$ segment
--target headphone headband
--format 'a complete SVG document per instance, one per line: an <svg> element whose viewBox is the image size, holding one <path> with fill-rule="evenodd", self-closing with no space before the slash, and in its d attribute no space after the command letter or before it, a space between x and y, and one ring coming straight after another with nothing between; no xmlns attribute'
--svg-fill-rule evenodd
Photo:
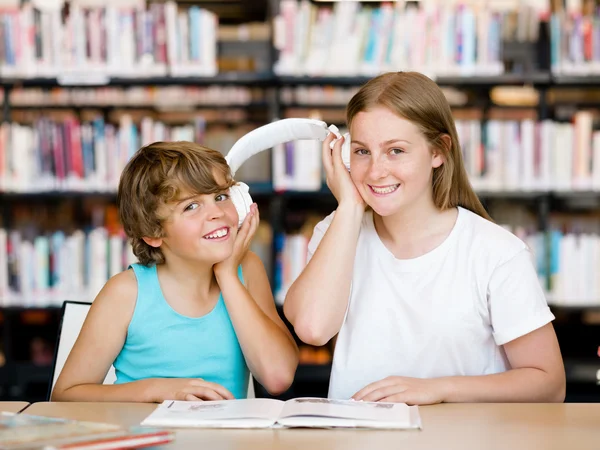
<svg viewBox="0 0 600 450"><path fill-rule="evenodd" d="M303 118L287 118L270 123L253 130L240 138L232 147L225 157L233 175L245 161L254 155L262 151L290 141L305 139L317 139L323 141L329 133L326 123L319 120Z"/></svg>

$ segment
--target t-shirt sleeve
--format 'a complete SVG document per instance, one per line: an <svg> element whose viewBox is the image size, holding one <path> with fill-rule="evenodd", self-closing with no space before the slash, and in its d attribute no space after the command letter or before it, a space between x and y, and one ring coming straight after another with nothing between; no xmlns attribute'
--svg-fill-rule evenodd
<svg viewBox="0 0 600 450"><path fill-rule="evenodd" d="M319 222L315 227L311 238L308 244L307 260L305 261L308 263L314 254L318 246L332 222L335 214L335 211L329 215Z"/></svg>
<svg viewBox="0 0 600 450"><path fill-rule="evenodd" d="M503 345L543 326L555 319L549 308L535 269L531 253L528 249L523 249L509 260L496 267L491 276L488 288L488 302L494 339L497 345Z"/></svg>

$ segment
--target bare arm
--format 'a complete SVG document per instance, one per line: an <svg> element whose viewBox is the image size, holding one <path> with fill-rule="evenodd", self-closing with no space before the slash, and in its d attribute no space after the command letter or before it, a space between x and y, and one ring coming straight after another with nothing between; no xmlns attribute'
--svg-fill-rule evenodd
<svg viewBox="0 0 600 450"><path fill-rule="evenodd" d="M495 268L490 279L488 288L490 313L496 339L500 339L511 368L504 373L477 377L458 377L448 379L447 401L499 401L516 402L531 401L536 402L563 401L565 396L565 376L562 358L552 323L540 324L532 331L522 334L531 329L527 322L541 320L540 317L550 317L544 295L537 279L537 275L529 250L525 249L519 252L510 259ZM523 333L512 335L509 330L524 328Z"/></svg>
<svg viewBox="0 0 600 450"><path fill-rule="evenodd" d="M393 376L370 384L353 396L354 400L400 402L421 405L444 402L563 402L565 397L565 373L559 346L552 324L548 324L504 345L504 348L512 369L502 373L477 376L461 376L424 379Z"/></svg>
<svg viewBox="0 0 600 450"><path fill-rule="evenodd" d="M289 289L284 304L284 311L299 338L306 343L319 346L324 345L340 330L348 304L357 243L363 212L363 208L350 206L338 206L332 222L308 264Z"/></svg>
<svg viewBox="0 0 600 450"><path fill-rule="evenodd" d="M284 304L284 311L287 318L293 325L296 333L301 340L309 344L320 346L325 344L339 332L347 308L359 231L365 207L364 202L353 183L348 172L341 159L341 146L344 139L338 140L332 152L329 147L334 135L330 135L322 144L322 158L327 177L327 183L339 204L332 222L307 266L289 289Z"/></svg>
<svg viewBox="0 0 600 450"><path fill-rule="evenodd" d="M52 394L52 401L143 401L148 383L138 382L117 385L101 385L112 363L122 348L126 338L127 328L133 314L137 293L136 277L131 269L110 279L93 302L77 340L69 355L58 379Z"/></svg>
<svg viewBox="0 0 600 450"><path fill-rule="evenodd" d="M560 350L554 329L551 323L506 344L504 348L512 369L506 372L492 375L469 377L451 377L447 379L447 395L444 401L453 402L564 402L566 386L564 367Z"/></svg>
<svg viewBox="0 0 600 450"><path fill-rule="evenodd" d="M263 264L256 254L248 251L242 261L242 268L247 288L241 283L236 273L229 271L215 271L222 294L248 366L255 378L272 394L278 394L287 390L293 381L298 362L298 349L294 340L289 331L278 315L267 276Z"/></svg>

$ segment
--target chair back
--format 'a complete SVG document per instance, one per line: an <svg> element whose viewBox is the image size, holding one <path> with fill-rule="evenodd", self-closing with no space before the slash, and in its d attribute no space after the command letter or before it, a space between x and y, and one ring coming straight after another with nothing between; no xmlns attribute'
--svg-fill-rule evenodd
<svg viewBox="0 0 600 450"><path fill-rule="evenodd" d="M48 394L48 400L50 400L53 389L69 354L76 341L92 303L87 302L65 301L62 307L54 358L51 378L51 382ZM111 365L103 384L113 384L116 380L115 368Z"/></svg>

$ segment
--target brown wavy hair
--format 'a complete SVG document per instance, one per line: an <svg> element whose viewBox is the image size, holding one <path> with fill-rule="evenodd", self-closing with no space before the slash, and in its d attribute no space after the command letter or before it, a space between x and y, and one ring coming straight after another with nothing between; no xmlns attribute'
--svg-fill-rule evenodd
<svg viewBox="0 0 600 450"><path fill-rule="evenodd" d="M164 263L164 256L160 248L153 247L144 242L143 237L164 237L163 223L166 218L160 215L161 208L181 198L182 192L193 194L207 194L220 192L234 185L230 169L223 155L219 152L191 142L180 141L178 142L156 142L139 149L129 161L121 174L117 197L120 220L126 234L130 240L134 253L140 263L147 266ZM217 178L225 181L225 185L217 183Z"/></svg>
<svg viewBox="0 0 600 450"><path fill-rule="evenodd" d="M431 147L440 150L444 163L439 167L433 169L432 185L434 205L442 210L458 206L468 209L482 217L491 221L490 217L472 188L465 169L455 124L450 107L442 91L436 83L424 75L416 72L392 72L380 75L368 81L351 99L346 110L346 118L349 129L357 114L378 106L386 107L397 115L415 124L423 134ZM450 147L446 143L444 136L450 136Z"/></svg>

